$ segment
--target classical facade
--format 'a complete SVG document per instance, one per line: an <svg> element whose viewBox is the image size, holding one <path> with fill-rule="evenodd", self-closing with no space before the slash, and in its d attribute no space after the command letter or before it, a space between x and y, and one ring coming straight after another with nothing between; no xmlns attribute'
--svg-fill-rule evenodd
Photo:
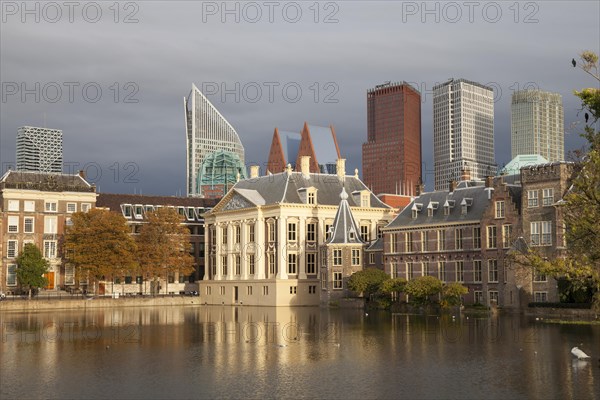
<svg viewBox="0 0 600 400"><path fill-rule="evenodd" d="M191 245L191 252L195 260L196 271L187 277L176 274L169 276L167 280L161 279L158 287L151 287L152 283L142 276L127 276L123 278L118 278L113 282L102 282L99 286L99 294L106 294L117 292L121 294L134 293L151 293L176 294L182 291L198 290L196 282L205 274L205 228L203 214L210 211L217 204L218 200L203 198L117 194L100 193L95 204L99 208L104 208L121 214L126 220L133 235L138 234L146 219L146 213L162 207L175 208L183 218L183 224L190 230L189 240Z"/></svg>
<svg viewBox="0 0 600 400"><path fill-rule="evenodd" d="M187 196L203 196L202 187L198 185L198 178L204 159L211 154L220 150L225 150L235 154L244 165L244 148L236 131L194 84L189 94L184 100L184 104L186 135L186 156Z"/></svg>
<svg viewBox="0 0 600 400"><path fill-rule="evenodd" d="M475 179L483 179L487 176L495 175L497 167L495 163L494 144L494 96L492 88L481 84L463 79L452 79L447 82L433 87L433 111L435 190L443 190L451 180L459 180L461 171L468 168Z"/></svg>
<svg viewBox="0 0 600 400"><path fill-rule="evenodd" d="M564 114L561 94L535 90L521 90L513 93L511 103L511 144L512 156L535 154L542 156L550 162L564 161Z"/></svg>
<svg viewBox="0 0 600 400"><path fill-rule="evenodd" d="M63 265L60 253L60 243L64 233L65 226L69 226L71 215L76 212L85 212L96 206L96 186L90 185L81 175L73 175L18 171L8 171L0 180L0 244L1 248L0 289L5 292L16 292L20 288L16 275L16 260L25 243L33 243L40 249L50 264L47 289L56 289L75 284L74 270Z"/></svg>
<svg viewBox="0 0 600 400"><path fill-rule="evenodd" d="M392 219L392 209L372 194L358 177L345 175L344 160L337 160L336 174L310 173L310 157L302 157L300 171L293 172L291 166L281 173L259 176L257 167L251 167L250 179L239 181L211 212L205 215L207 228L206 249L208 260L206 273L199 283L202 301L211 304L235 304L272 306L289 305L317 305L324 301L344 295L346 278L354 271L363 268L364 246L376 237L378 230Z"/></svg>
<svg viewBox="0 0 600 400"><path fill-rule="evenodd" d="M334 126L324 127L309 125L305 122L302 131L298 134L286 131L279 131L276 127L269 152L267 167L268 172L273 173L278 173L284 171L290 164L294 170L300 165L302 157L306 156L310 157L310 173L336 174L336 161L341 157Z"/></svg>
<svg viewBox="0 0 600 400"><path fill-rule="evenodd" d="M63 161L63 134L61 130L37 127L25 126L18 129L16 144L16 169L20 171L27 171L49 173L61 173Z"/></svg>
<svg viewBox="0 0 600 400"><path fill-rule="evenodd" d="M388 193L396 194L400 193L407 194L412 191L413 187L421 181L421 95L415 88L405 82L378 85L367 92L367 141L362 146L363 181L375 194Z"/></svg>

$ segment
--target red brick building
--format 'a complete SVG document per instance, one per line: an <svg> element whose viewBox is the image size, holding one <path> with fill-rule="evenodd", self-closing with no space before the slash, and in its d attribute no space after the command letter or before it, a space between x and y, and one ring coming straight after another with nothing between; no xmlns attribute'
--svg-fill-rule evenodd
<svg viewBox="0 0 600 400"><path fill-rule="evenodd" d="M367 105L368 135L367 142L363 144L362 155L363 181L375 194L387 193L396 194L413 194L413 189L421 180L421 97L419 92L409 84L404 82L400 83L378 85L367 92Z"/></svg>

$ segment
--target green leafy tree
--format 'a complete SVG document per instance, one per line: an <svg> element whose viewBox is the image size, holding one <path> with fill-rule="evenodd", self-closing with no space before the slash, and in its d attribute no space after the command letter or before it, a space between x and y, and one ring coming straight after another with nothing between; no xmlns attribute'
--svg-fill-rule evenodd
<svg viewBox="0 0 600 400"><path fill-rule="evenodd" d="M442 282L438 279L432 276L421 276L407 282L404 292L409 295L412 302L418 305L424 305L429 304L432 296L439 294L442 290Z"/></svg>
<svg viewBox="0 0 600 400"><path fill-rule="evenodd" d="M106 210L96 208L86 212L80 212L72 214L72 225L67 227L64 242L65 261L73 265L76 271L76 276L80 279L91 279L93 283L103 280L113 280L137 269L138 265L136 261L136 244L131 234L125 218L120 214Z"/></svg>
<svg viewBox="0 0 600 400"><path fill-rule="evenodd" d="M367 297L380 291L381 286L385 281L389 280L389 276L382 270L374 268L368 268L352 274L348 281L348 288L353 291L359 293Z"/></svg>
<svg viewBox="0 0 600 400"><path fill-rule="evenodd" d="M468 288L464 286L458 282L454 282L443 285L442 290L442 299L441 303L442 307L457 306L462 303L462 296L468 293Z"/></svg>
<svg viewBox="0 0 600 400"><path fill-rule="evenodd" d="M557 278L564 278L572 284L573 290L582 290L591 289L595 292L594 307L600 311L600 133L593 128L600 116L600 88L583 88L573 93L581 100L586 125L582 136L586 138L588 142L587 149L580 153L580 159L574 173L571 189L565 197L565 204L561 209L566 223L567 257L553 260L546 260L534 250L530 250L523 255L528 265L541 272ZM581 63L579 65L584 71L600 82L600 78L598 74L598 57L594 52L584 51L580 56ZM576 66L575 59L572 64Z"/></svg>
<svg viewBox="0 0 600 400"><path fill-rule="evenodd" d="M138 251L138 259L142 273L148 278L152 278L154 282L153 288L157 287L158 279L162 277L168 282L168 276L176 273L188 275L195 271L194 258L190 253L191 247L189 240L190 233L187 227L182 224L183 218L174 208L160 208L155 211L146 213L146 222L142 227L137 237Z"/></svg>
<svg viewBox="0 0 600 400"><path fill-rule="evenodd" d="M33 244L26 243L22 252L17 259L17 277L21 287L27 288L29 298L31 298L33 289L47 286L48 281L44 274L48 273L49 263L43 256L39 248Z"/></svg>
<svg viewBox="0 0 600 400"><path fill-rule="evenodd" d="M405 287L408 281L404 278L392 278L394 279L389 279L383 282L380 287L380 291L385 294L399 293L404 292Z"/></svg>

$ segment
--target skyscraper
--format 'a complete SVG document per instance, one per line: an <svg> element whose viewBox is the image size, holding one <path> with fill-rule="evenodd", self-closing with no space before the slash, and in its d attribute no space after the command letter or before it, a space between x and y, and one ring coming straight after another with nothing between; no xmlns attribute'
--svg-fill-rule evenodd
<svg viewBox="0 0 600 400"><path fill-rule="evenodd" d="M220 150L224 150L235 154L241 163L244 164L244 148L235 130L193 83L189 95L184 100L184 106L186 122L186 140L187 150L186 154L187 168L187 196L204 196L198 177L204 159L210 154Z"/></svg>
<svg viewBox="0 0 600 400"><path fill-rule="evenodd" d="M550 162L564 161L564 114L561 94L532 90L523 90L513 92L511 106L511 140L512 158L521 155L537 154L542 156Z"/></svg>
<svg viewBox="0 0 600 400"><path fill-rule="evenodd" d="M375 193L400 193L404 194L413 193L415 185L421 181L421 95L415 88L405 82L378 85L367 92L367 142L362 145L362 156L363 182Z"/></svg>
<svg viewBox="0 0 600 400"><path fill-rule="evenodd" d="M494 100L493 89L478 83L462 79L452 79L447 82L434 86L433 91L434 169L435 173L434 186L435 190L441 190L446 188L450 180L459 181L462 169L468 169L472 179L482 179L486 177L495 175L497 167L494 155Z"/></svg>
<svg viewBox="0 0 600 400"><path fill-rule="evenodd" d="M18 128L16 152L16 169L22 171L30 171L50 173L61 173L63 161L63 143L61 130L36 127L26 126Z"/></svg>

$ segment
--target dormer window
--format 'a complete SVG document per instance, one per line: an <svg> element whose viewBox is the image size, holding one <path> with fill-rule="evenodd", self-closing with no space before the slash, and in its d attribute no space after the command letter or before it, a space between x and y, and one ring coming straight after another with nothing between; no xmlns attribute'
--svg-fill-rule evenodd
<svg viewBox="0 0 600 400"><path fill-rule="evenodd" d="M427 208L428 212L428 217L432 217L435 209L436 210L437 210L439 203L430 201Z"/></svg>
<svg viewBox="0 0 600 400"><path fill-rule="evenodd" d="M129 219L132 218L132 205L128 204L125 204L121 206L122 208L122 212L124 216L124 217Z"/></svg>
<svg viewBox="0 0 600 400"><path fill-rule="evenodd" d="M135 218L140 219L142 218L143 208L143 206L141 205L135 205L134 211L135 217Z"/></svg>
<svg viewBox="0 0 600 400"><path fill-rule="evenodd" d="M313 192L309 192L307 195L307 203L312 205L316 204L316 193Z"/></svg>
<svg viewBox="0 0 600 400"><path fill-rule="evenodd" d="M350 229L348 233L349 240L354 240L355 238L355 233L353 229Z"/></svg>
<svg viewBox="0 0 600 400"><path fill-rule="evenodd" d="M370 195L368 191L362 191L360 197L361 208L362 207L370 207Z"/></svg>
<svg viewBox="0 0 600 400"><path fill-rule="evenodd" d="M420 212L422 208L422 204L418 203L414 203L412 209L411 207L412 217L414 219L416 219L418 215L418 212Z"/></svg>
<svg viewBox="0 0 600 400"><path fill-rule="evenodd" d="M468 207L469 207L472 205L473 199L469 198L463 198L463 199L460 204L461 206L461 211L462 215L466 215L468 211Z"/></svg>
<svg viewBox="0 0 600 400"><path fill-rule="evenodd" d="M446 200L446 201L443 206L444 208L444 215L446 216L450 215L450 212L453 207L454 207L455 201L453 200Z"/></svg>

